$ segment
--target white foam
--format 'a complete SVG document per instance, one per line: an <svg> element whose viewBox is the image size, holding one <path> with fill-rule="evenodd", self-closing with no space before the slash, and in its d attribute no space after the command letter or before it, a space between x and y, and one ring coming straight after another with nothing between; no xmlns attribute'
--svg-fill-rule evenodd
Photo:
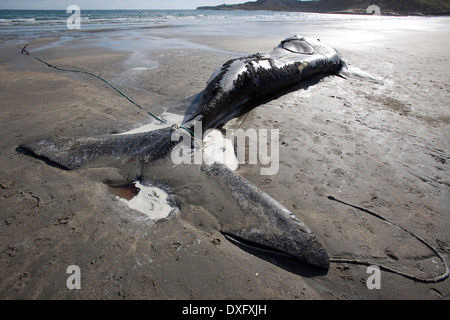
<svg viewBox="0 0 450 320"><path fill-rule="evenodd" d="M168 202L169 195L161 189L153 186L145 186L138 182L134 182L135 186L140 189L137 195L130 200L128 200L118 197L120 201L128 205L132 209L147 215L150 219L154 220L158 220L163 219L168 217L174 209Z"/></svg>

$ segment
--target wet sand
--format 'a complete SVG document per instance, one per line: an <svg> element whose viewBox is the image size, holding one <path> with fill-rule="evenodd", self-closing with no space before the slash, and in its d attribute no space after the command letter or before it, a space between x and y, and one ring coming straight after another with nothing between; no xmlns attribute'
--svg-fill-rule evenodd
<svg viewBox="0 0 450 320"><path fill-rule="evenodd" d="M117 199L104 181L123 181L128 173L99 161L77 171L66 171L49 166L40 160L17 153L15 148L21 143L44 137L62 137L122 132L149 121L148 117L96 78L53 70L31 58L17 53L16 42L0 43L0 89L2 138L0 144L1 299L441 299L450 297L449 281L426 285L382 270L381 289L368 290L366 282L369 276L366 266L333 263L326 273L286 258L239 247L229 241L219 232L220 226L210 213L214 204L207 185L195 180L192 169L170 171L168 163L147 172L157 180L171 181L174 194L185 202L174 218L153 223ZM329 195L378 213L426 239L450 262L450 206L449 143L450 139L448 35L444 31L434 30L427 32L412 29L404 32L382 34L359 46L326 33L318 35L323 42L337 48L350 66L346 79L335 77L315 79L284 95L252 110L241 125L242 129L280 129L280 171L274 176L261 176L258 165L241 165L237 172L271 195L300 218L316 234L331 256L371 261L422 277L436 276L444 271L441 261L426 247L408 234L356 209L328 200ZM201 46L178 48L110 48L98 46L99 40L94 37L88 46L80 39L36 52L38 57L59 66L88 70L108 79L156 115L181 100L201 92L214 69L229 59L243 54L268 51L289 34L270 33L266 38L207 35L158 34L156 29L148 33L166 39L182 39ZM66 285L69 265L78 265L81 271L82 290L69 290ZM59 39L28 40L30 51ZM228 194L218 201L226 207L231 200Z"/></svg>

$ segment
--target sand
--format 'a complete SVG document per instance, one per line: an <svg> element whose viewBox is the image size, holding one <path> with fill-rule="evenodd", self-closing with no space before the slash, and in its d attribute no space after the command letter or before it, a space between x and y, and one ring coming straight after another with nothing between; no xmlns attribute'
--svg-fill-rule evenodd
<svg viewBox="0 0 450 320"><path fill-rule="evenodd" d="M156 180L172 181L173 194L185 201L178 214L155 222L122 203L104 182L123 182L128 175L117 167L98 162L77 171L64 171L17 152L16 147L21 143L44 137L62 137L124 132L148 123L148 117L108 87L94 78L52 70L30 57L17 54L16 41L2 41L0 45L0 89L2 138L0 142L0 299L375 299L449 299L450 293L449 280L435 284L424 284L387 272L381 272L381 289L367 289L367 266L333 263L328 271L323 272L283 257L239 247L229 241L219 232L220 226L210 214L210 191L186 171L179 170L170 175L170 164L148 172ZM425 239L450 262L450 184L449 165L450 117L448 103L450 95L448 19L442 18L443 29L387 31L381 35L367 32L368 40L356 45L355 36L338 37L324 31L317 36L340 51L350 68L346 80L338 77L315 79L251 111L240 125L242 129L280 129L280 170L275 176L261 176L259 165L240 165L236 171L275 198L300 218L318 237L332 257L352 258L389 266L421 277L436 276L443 271L442 263L429 249L408 234L356 209L328 200L330 195L381 214ZM114 49L98 46L94 35L89 47L76 38L63 46L40 50L36 55L56 65L84 69L104 76L154 113L160 114L177 102L201 92L213 71L224 62L241 54L268 51L289 34L275 30L266 37L166 34L149 29L150 34L199 44L198 48L150 48L146 50ZM81 290L69 290L66 285L69 265L78 265L81 272ZM59 39L28 40L30 49L53 43ZM148 58L143 65L135 62L138 54ZM223 194L222 204L227 207L228 196Z"/></svg>

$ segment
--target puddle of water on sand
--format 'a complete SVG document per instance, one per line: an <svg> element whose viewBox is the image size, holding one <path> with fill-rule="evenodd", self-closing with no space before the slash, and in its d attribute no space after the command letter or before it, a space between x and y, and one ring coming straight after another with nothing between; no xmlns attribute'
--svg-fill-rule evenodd
<svg viewBox="0 0 450 320"><path fill-rule="evenodd" d="M147 216L152 220L158 220L168 218L177 209L169 200L169 195L166 191L154 186L148 186L137 181L127 185L119 187L109 187L110 192L115 195L118 200L124 203L129 207Z"/></svg>

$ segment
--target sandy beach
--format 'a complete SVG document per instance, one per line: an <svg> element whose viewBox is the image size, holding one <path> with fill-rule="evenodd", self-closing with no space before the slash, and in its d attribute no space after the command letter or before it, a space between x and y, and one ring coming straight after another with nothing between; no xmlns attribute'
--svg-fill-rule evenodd
<svg viewBox="0 0 450 320"><path fill-rule="evenodd" d="M182 205L176 216L155 223L118 200L106 182L124 181L128 172L100 161L79 170L69 171L53 167L40 160L18 153L15 149L22 143L45 137L71 137L122 132L150 121L149 117L99 80L86 75L57 71L26 55L18 54L18 45L28 43L28 49L36 56L57 66L87 70L105 78L153 113L160 114L178 102L201 92L213 71L227 60L248 54L271 51L283 38L304 32L291 22L273 27L253 22L246 31L229 25L223 33L205 28L189 33L181 29L152 28L123 32L90 32L85 36L0 40L0 125L2 132L0 143L0 299L259 299L275 300L332 299L450 299L450 281L426 284L385 271L381 271L381 289L367 289L367 266L332 262L328 271L318 270L288 258L237 246L225 238L210 211L229 204L230 195L212 200L208 185L195 180L194 169L172 168L172 163L148 168L147 176L168 185ZM262 177L259 165L241 165L236 171L277 200L303 221L317 236L331 256L372 262L424 278L437 276L445 271L443 264L431 250L409 234L359 210L328 199L330 195L384 216L426 240L450 263L450 111L449 17L435 18L392 18L384 24L349 21L338 29L319 27L307 30L307 36L314 36L339 51L349 66L345 79L333 76L307 82L295 90L253 109L239 126L243 129L280 129L280 169L276 175ZM78 265L81 271L81 290L69 290L66 285L70 265Z"/></svg>

